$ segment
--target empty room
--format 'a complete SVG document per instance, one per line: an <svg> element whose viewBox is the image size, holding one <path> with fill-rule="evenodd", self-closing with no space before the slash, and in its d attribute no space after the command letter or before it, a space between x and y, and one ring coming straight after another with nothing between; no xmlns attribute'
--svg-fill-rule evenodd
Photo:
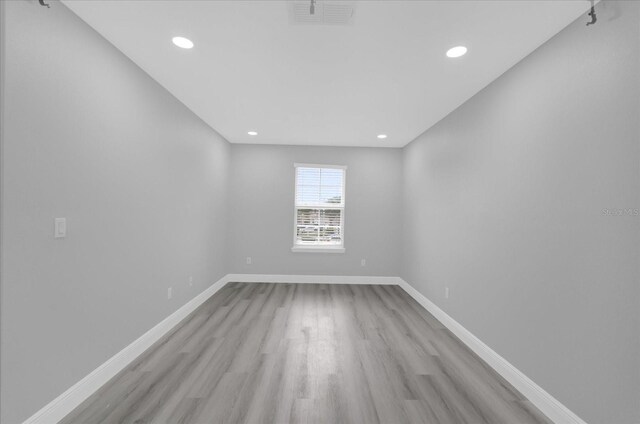
<svg viewBox="0 0 640 424"><path fill-rule="evenodd" d="M96 424L101 423L226 424L640 424L640 0L0 0L0 278L0 423L5 424Z"/></svg>

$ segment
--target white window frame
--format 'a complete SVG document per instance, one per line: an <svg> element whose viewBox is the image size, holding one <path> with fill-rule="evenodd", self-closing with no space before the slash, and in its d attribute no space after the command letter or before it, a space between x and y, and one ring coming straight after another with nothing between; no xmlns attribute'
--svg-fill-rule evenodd
<svg viewBox="0 0 640 424"><path fill-rule="evenodd" d="M294 190L293 243L292 252L321 253L345 253L345 213L346 203L345 199L346 185L346 166L338 165L315 164L301 163L294 163ZM298 208L314 209L310 207L297 206L297 190L298 186L297 175L297 167L318 168L343 169L342 200L342 206L325 207L325 209L341 209L341 219L340 226L341 232L342 244L338 245L302 245L297 243L297 222Z"/></svg>

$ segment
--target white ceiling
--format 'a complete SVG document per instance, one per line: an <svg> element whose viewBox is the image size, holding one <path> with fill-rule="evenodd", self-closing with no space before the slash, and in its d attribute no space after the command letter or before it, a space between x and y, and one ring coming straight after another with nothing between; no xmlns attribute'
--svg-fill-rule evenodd
<svg viewBox="0 0 640 424"><path fill-rule="evenodd" d="M352 25L309 25L292 23L289 14L290 1L193 1L63 0L66 5L100 33L230 142L311 145L402 147L452 111L587 10L590 4L587 0L408 1L356 1ZM188 37L196 44L192 50L182 50L171 44L171 38L178 35ZM445 56L446 49L461 44L469 48L468 55L451 60ZM388 134L386 141L375 138L380 133ZM258 137L246 135L249 130L258 131Z"/></svg>

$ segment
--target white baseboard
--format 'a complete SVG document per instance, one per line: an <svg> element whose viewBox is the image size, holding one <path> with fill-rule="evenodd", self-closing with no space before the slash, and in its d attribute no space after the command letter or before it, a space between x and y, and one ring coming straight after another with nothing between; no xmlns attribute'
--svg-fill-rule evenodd
<svg viewBox="0 0 640 424"><path fill-rule="evenodd" d="M183 306L97 368L92 372L26 420L23 424L49 424L58 422L161 338L198 307L229 282L309 283L352 284L398 285L434 316L464 343L526 397L551 420L557 424L586 424L586 423L475 336L405 281L398 277L372 276L271 275L261 274L227 274Z"/></svg>
<svg viewBox="0 0 640 424"><path fill-rule="evenodd" d="M90 396L161 338L198 307L224 286L229 281L226 275L166 318L104 363L26 420L23 424L48 424L57 423Z"/></svg>
<svg viewBox="0 0 640 424"><path fill-rule="evenodd" d="M283 275L261 274L227 274L227 281L232 282L256 282L279 283L315 283L338 284L360 284L383 285L398 285L400 280L398 277L376 276L337 276L315 275Z"/></svg>
<svg viewBox="0 0 640 424"><path fill-rule="evenodd" d="M474 335L404 280L400 279L399 285L412 297L490 366L521 393L552 421L557 424L587 424L583 420L548 393Z"/></svg>

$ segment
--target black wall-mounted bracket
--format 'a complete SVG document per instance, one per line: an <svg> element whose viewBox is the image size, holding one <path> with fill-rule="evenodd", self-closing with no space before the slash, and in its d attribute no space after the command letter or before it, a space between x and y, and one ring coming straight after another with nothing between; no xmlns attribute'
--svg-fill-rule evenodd
<svg viewBox="0 0 640 424"><path fill-rule="evenodd" d="M592 20L586 24L587 26L595 24L597 21L597 16L596 16L594 0L591 0L591 8L589 14L588 12L588 16L590 16Z"/></svg>
<svg viewBox="0 0 640 424"><path fill-rule="evenodd" d="M50 8L50 5L44 2L44 0L39 0L40 5L43 6L47 6L45 7Z"/></svg>

